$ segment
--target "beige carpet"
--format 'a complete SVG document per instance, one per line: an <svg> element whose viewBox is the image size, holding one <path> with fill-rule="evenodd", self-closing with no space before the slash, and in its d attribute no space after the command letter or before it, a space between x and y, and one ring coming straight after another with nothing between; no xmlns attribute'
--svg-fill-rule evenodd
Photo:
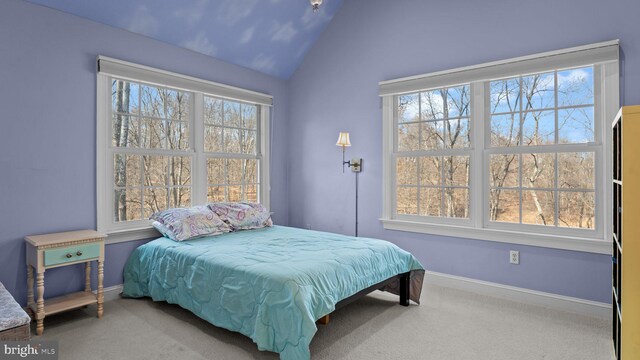
<svg viewBox="0 0 640 360"><path fill-rule="evenodd" d="M397 297L384 293L376 292L334 313L329 325L320 326L311 345L312 359L390 359L515 360L544 359L611 360L610 322L479 295L467 292L426 284L422 297L423 305L406 308L397 305ZM278 359L277 354L258 351L254 343L247 337L215 327L178 306L154 302L149 299L119 299L106 303L104 319L96 319L94 307L51 316L45 320L45 333L43 339L60 341L60 360L115 359Z"/></svg>

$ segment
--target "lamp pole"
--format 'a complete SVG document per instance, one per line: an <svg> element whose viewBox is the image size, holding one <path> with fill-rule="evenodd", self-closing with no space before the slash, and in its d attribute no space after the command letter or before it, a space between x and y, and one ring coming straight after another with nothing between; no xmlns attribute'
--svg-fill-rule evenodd
<svg viewBox="0 0 640 360"><path fill-rule="evenodd" d="M359 172L355 172L355 237L358 237L358 198Z"/></svg>

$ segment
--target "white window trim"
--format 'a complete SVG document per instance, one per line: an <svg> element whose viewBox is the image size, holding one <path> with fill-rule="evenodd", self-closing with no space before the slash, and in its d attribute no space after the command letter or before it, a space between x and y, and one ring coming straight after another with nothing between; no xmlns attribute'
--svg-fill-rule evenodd
<svg viewBox="0 0 640 360"><path fill-rule="evenodd" d="M203 80L183 75L123 61L99 56L97 78L96 177L97 230L108 234L107 243L117 243L156 237L160 234L153 228L148 220L115 223L113 219L112 178L112 162L111 157L114 150L110 147L111 137L111 81L112 77L188 91L194 94L193 101L194 106L190 121L190 149L181 155L192 155L192 205L204 204L207 202L207 187L206 160L208 153L195 149L203 149L204 131L201 123L203 108L203 97L206 95L259 105L259 146L257 159L261 161L259 174L260 180L259 193L260 201L268 210L270 206L270 122L272 97L269 95Z"/></svg>
<svg viewBox="0 0 640 360"><path fill-rule="evenodd" d="M380 82L380 95L382 99L383 139L383 213L380 219L385 229L458 237L604 254L611 254L610 238L611 226L611 204L606 199L611 199L611 189L605 185L611 182L611 163L607 156L611 151L609 119L613 119L619 108L619 85L618 40L555 51L445 71ZM489 187L485 175L490 148L484 149L485 132L481 127L485 125L477 119L484 119L484 84L487 80L562 68L584 66L595 65L594 75L596 98L596 130L602 133L602 148L596 152L596 167L601 168L596 177L596 203L601 205L596 210L596 231L579 229L562 229L561 234L557 234L557 229L544 229L536 225L526 226L532 232L522 232L523 224L514 225L490 223L483 208L488 203L485 189ZM472 139L471 168L469 177L470 195L470 218L467 224L454 219L399 216L395 214L395 162L396 110L395 103L397 95L469 82L471 86L471 123L470 128ZM599 90L603 96L596 95Z"/></svg>

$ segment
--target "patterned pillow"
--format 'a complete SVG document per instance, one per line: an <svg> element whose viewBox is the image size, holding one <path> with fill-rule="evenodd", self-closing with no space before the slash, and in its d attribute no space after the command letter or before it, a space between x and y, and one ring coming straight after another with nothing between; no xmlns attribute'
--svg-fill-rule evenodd
<svg viewBox="0 0 640 360"><path fill-rule="evenodd" d="M179 208L169 209L155 213L149 218L154 221L153 226L164 235L175 241L183 241L205 236L210 236L217 235L231 231L231 228L224 222L211 210L206 206L198 206L189 208Z"/></svg>
<svg viewBox="0 0 640 360"><path fill-rule="evenodd" d="M230 203L212 203L208 205L213 212L220 217L220 219L229 224L234 231L239 230L257 229L260 228L273 226L270 212L262 205L258 203L241 202L237 203L232 202Z"/></svg>

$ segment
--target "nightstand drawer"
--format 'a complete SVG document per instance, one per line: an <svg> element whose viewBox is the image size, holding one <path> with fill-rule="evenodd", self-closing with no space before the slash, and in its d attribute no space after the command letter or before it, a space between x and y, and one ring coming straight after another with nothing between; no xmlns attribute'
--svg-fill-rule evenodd
<svg viewBox="0 0 640 360"><path fill-rule="evenodd" d="M92 243L90 244L83 244L61 248L56 248L44 251L44 266L50 266L90 259L100 257L101 247L101 243Z"/></svg>

